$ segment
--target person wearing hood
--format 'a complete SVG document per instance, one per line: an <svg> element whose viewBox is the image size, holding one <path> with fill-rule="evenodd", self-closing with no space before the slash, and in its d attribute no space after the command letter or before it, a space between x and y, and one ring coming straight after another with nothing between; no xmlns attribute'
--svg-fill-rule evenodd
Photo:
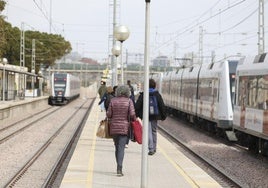
<svg viewBox="0 0 268 188"><path fill-rule="evenodd" d="M156 153L157 141L157 121L160 120L165 120L167 116L166 109L163 99L161 95L156 88L156 83L154 79L149 79L149 106L149 112L148 137L149 137L148 144L148 151L149 149L148 155L153 155ZM135 104L135 108L136 116L142 119L143 113L143 92L141 92ZM151 107L151 99L155 101L153 105Z"/></svg>

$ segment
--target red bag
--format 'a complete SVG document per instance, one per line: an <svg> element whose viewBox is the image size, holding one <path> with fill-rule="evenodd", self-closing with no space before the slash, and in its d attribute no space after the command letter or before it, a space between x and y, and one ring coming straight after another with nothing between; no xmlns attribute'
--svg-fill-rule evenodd
<svg viewBox="0 0 268 188"><path fill-rule="evenodd" d="M131 125L133 129L135 140L136 140L138 144L142 144L142 123L140 119L138 117L136 120L131 122Z"/></svg>

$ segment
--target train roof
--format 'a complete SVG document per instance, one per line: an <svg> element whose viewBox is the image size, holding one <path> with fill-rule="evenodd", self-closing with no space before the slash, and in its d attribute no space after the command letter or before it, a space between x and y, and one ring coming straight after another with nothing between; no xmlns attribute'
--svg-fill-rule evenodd
<svg viewBox="0 0 268 188"><path fill-rule="evenodd" d="M267 53L263 53L265 54L262 54L254 56L248 56L240 60L237 67L237 73L235 73L239 76L248 75L263 75L268 74L268 58Z"/></svg>

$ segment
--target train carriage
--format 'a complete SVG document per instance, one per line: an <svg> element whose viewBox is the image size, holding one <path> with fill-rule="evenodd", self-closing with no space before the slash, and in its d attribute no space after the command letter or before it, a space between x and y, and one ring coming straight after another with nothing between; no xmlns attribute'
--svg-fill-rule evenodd
<svg viewBox="0 0 268 188"><path fill-rule="evenodd" d="M235 82L234 77L237 61L222 61L222 62L203 65L200 71L199 79L198 92L198 116L208 120L216 123L218 128L227 129L232 128L233 112L233 106L232 101L233 94L232 94L234 82Z"/></svg>
<svg viewBox="0 0 268 188"><path fill-rule="evenodd" d="M264 54L253 57L248 57L241 59L239 63L237 68L236 97L234 108L234 118L233 125L237 136L240 143L256 153L261 152L267 155L268 149L268 85L268 59L267 54Z"/></svg>
<svg viewBox="0 0 268 188"><path fill-rule="evenodd" d="M171 82L172 86L171 93L171 107L175 109L181 109L181 90L182 80L182 76L184 69L178 69L177 71L173 71L171 75Z"/></svg>
<svg viewBox="0 0 268 188"><path fill-rule="evenodd" d="M170 92L171 88L171 84L170 80L171 72L168 72L164 73L161 85L162 91L161 96L162 94L163 99L165 99L165 104L168 106L172 105L171 104L171 96Z"/></svg>
<svg viewBox="0 0 268 188"><path fill-rule="evenodd" d="M180 106L182 107L182 111L192 116L196 116L196 110L197 88L199 72L201 66L199 64L195 64L195 65L191 67L185 68L182 75L181 94Z"/></svg>
<svg viewBox="0 0 268 188"><path fill-rule="evenodd" d="M160 73L154 74L150 77L155 80L156 84L156 88L162 95L162 83L161 85L163 77L163 73L162 72Z"/></svg>
<svg viewBox="0 0 268 188"><path fill-rule="evenodd" d="M48 100L48 102L50 105L61 104L66 104L70 101L80 96L80 80L79 78L67 73L53 73L51 79L51 86L52 88L51 95Z"/></svg>
<svg viewBox="0 0 268 188"><path fill-rule="evenodd" d="M200 65L201 64L196 64L190 67L167 73L163 75L162 89L163 97L167 107L172 109L172 113L176 115L181 115L191 122L195 122L200 126L210 131L215 132L225 130L229 130L232 128L233 114L233 100L234 94L235 72L238 61L224 61L216 63L211 63Z"/></svg>

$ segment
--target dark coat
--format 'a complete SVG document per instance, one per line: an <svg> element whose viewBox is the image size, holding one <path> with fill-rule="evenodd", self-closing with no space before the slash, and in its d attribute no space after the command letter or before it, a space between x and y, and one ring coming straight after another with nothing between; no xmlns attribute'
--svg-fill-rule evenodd
<svg viewBox="0 0 268 188"><path fill-rule="evenodd" d="M136 118L134 106L132 100L126 97L115 97L111 99L108 109L107 114L107 116L110 120L110 134L113 135L119 134L122 135L127 135L128 133L129 128L130 124L130 120L135 120Z"/></svg>
<svg viewBox="0 0 268 188"><path fill-rule="evenodd" d="M159 113L160 111L159 115L149 115L149 121L152 120L165 120L167 116L166 109L164 102L160 93L156 90L153 92L149 92L149 95L155 95L157 99L158 103ZM143 92L141 92L135 104L135 108L136 116L142 119L143 115Z"/></svg>

